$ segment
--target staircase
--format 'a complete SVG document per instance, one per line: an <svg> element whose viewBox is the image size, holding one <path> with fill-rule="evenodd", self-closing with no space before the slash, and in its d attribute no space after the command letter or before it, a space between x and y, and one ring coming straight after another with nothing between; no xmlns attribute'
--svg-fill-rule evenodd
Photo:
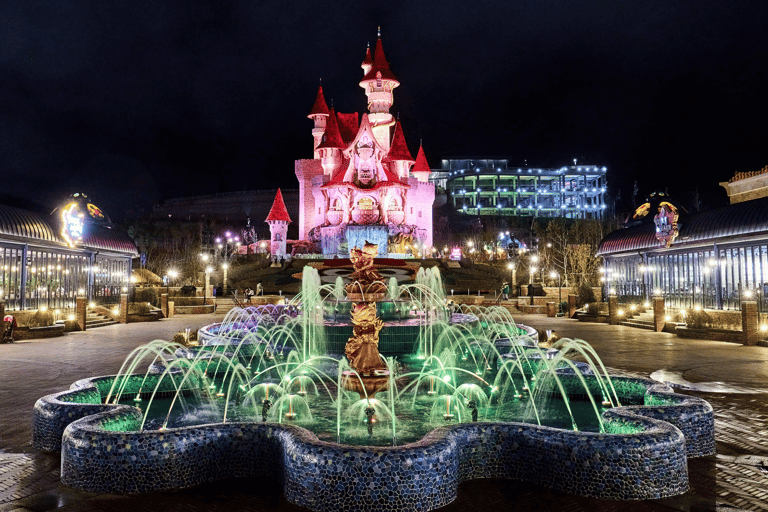
<svg viewBox="0 0 768 512"><path fill-rule="evenodd" d="M86 330L94 328L118 324L119 322L113 318L101 314L91 309L87 309L86 314Z"/></svg>
<svg viewBox="0 0 768 512"><path fill-rule="evenodd" d="M216 308L215 313L226 315L230 310L237 306L232 299L228 298L217 298L215 300ZM242 301L242 297L238 297L241 299Z"/></svg>
<svg viewBox="0 0 768 512"><path fill-rule="evenodd" d="M619 322L619 324L624 326L642 329L650 330L654 330L654 324L653 311L652 310L648 311L644 311L627 318L626 320Z"/></svg>

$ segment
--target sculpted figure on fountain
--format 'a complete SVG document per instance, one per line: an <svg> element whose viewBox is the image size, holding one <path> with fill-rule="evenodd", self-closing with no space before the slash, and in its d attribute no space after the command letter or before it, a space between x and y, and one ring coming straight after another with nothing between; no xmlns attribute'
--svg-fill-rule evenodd
<svg viewBox="0 0 768 512"><path fill-rule="evenodd" d="M355 303L351 315L353 326L353 336L349 338L345 348L345 352L350 366L362 376L374 376L376 370L386 370L386 366L382 360L378 350L379 332L383 325L383 321L377 317L375 303Z"/></svg>

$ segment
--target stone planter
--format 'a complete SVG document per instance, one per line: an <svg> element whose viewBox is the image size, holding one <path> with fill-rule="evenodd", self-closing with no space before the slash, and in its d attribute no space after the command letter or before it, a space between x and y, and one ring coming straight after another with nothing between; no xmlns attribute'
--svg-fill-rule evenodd
<svg viewBox="0 0 768 512"><path fill-rule="evenodd" d="M178 315L185 314L209 314L215 312L215 305L197 305L195 306L175 306L174 310L174 314Z"/></svg>
<svg viewBox="0 0 768 512"><path fill-rule="evenodd" d="M42 339L63 336L65 329L64 324L56 324L52 326L38 327L19 327L15 330L13 335L14 341L34 339Z"/></svg>
<svg viewBox="0 0 768 512"><path fill-rule="evenodd" d="M160 315L156 312L152 312L144 314L127 314L127 321L128 323L156 321L160 319Z"/></svg>
<svg viewBox="0 0 768 512"><path fill-rule="evenodd" d="M740 330L734 330L703 328L693 328L685 326L677 326L675 329L675 333L678 337L690 339L699 339L739 343L743 343L743 332Z"/></svg>
<svg viewBox="0 0 768 512"><path fill-rule="evenodd" d="M481 305L484 300L484 296L464 295L458 295L454 296L448 296L446 300L451 300L455 303L458 304Z"/></svg>

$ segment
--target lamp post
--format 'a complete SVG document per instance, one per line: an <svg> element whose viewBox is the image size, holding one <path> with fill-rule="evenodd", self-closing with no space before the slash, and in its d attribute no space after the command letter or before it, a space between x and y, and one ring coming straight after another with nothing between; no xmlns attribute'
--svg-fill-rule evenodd
<svg viewBox="0 0 768 512"><path fill-rule="evenodd" d="M530 282L529 287L530 303L533 307L534 303L534 295L533 282L536 270L538 269L534 266L531 266L529 270L530 270Z"/></svg>
<svg viewBox="0 0 768 512"><path fill-rule="evenodd" d="M209 280L210 274L213 270L211 266L206 266L205 271L204 295L204 303L203 303L205 306L207 299L207 289L209 285Z"/></svg>
<svg viewBox="0 0 768 512"><path fill-rule="evenodd" d="M559 273L554 271L550 271L550 276L552 279L557 278L558 280L558 313L562 313L561 309L562 305L562 296L561 277Z"/></svg>
<svg viewBox="0 0 768 512"><path fill-rule="evenodd" d="M169 289L170 281L172 280L176 281L174 280L178 277L178 273L175 269L171 269L167 271L167 275L168 277L166 293L169 295Z"/></svg>

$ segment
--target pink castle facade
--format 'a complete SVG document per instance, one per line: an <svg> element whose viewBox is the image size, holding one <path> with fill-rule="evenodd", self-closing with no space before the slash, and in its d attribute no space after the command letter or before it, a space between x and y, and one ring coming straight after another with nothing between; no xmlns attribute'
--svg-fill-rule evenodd
<svg viewBox="0 0 768 512"><path fill-rule="evenodd" d="M347 256L352 248L361 247L367 241L378 244L380 256L404 252L414 245L432 247L432 207L435 197L435 186L428 181L430 171L422 147L414 161L407 147L400 125L389 112L393 102L393 90L400 85L390 70L379 36L372 56L369 47L362 65L364 76L360 83L368 99L368 112L362 114L358 124L358 114L337 113L327 107L321 85L309 118L313 120L314 158L295 161L295 172L299 182L299 239L315 243L326 256Z"/></svg>

